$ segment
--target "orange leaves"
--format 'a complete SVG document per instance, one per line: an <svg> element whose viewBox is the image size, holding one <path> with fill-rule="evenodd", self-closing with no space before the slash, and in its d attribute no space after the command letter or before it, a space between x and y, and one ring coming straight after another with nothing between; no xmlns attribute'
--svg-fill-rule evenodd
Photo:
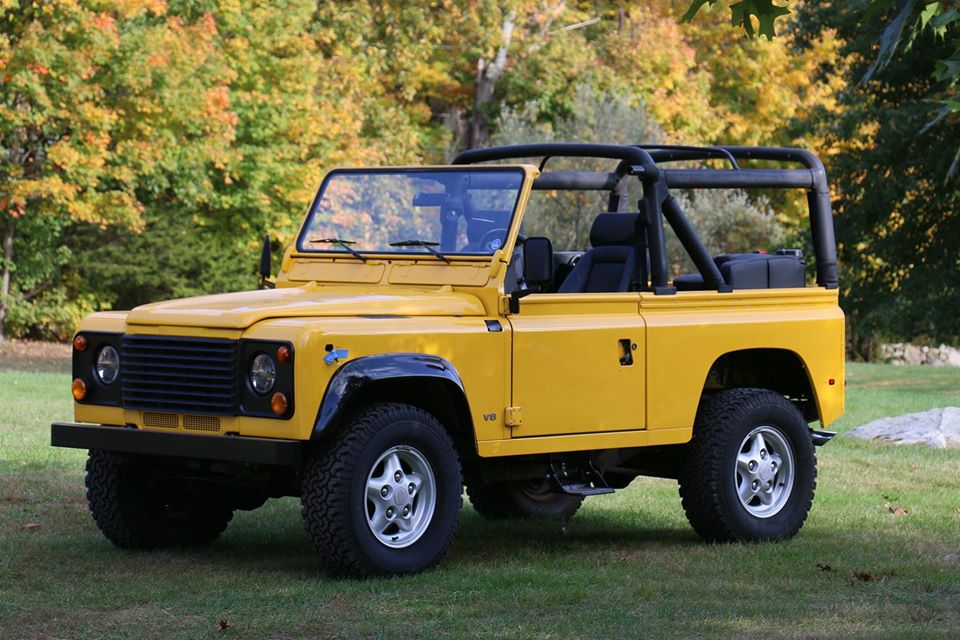
<svg viewBox="0 0 960 640"><path fill-rule="evenodd" d="M202 36L211 39L217 35L218 33L216 21L213 15L208 11L201 16L197 24L198 28L198 33Z"/></svg>
<svg viewBox="0 0 960 640"><path fill-rule="evenodd" d="M151 67L158 67L160 68L168 66L169 59L167 54L163 53L153 53L148 55L146 59L146 64Z"/></svg>
<svg viewBox="0 0 960 640"><path fill-rule="evenodd" d="M105 13L95 15L91 22L96 29L109 32L115 32L116 28L116 21L114 17Z"/></svg>
<svg viewBox="0 0 960 640"><path fill-rule="evenodd" d="M237 125L238 121L238 115L230 109L230 89L225 85L220 85L207 89L204 94L204 104L202 116L206 119L221 123L229 127L233 127Z"/></svg>

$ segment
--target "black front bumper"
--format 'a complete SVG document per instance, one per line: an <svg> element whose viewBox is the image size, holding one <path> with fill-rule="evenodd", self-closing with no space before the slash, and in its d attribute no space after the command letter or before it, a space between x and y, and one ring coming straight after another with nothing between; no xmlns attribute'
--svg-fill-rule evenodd
<svg viewBox="0 0 960 640"><path fill-rule="evenodd" d="M148 431L134 428L97 426L69 423L52 423L51 428L51 445L60 447L103 450L121 453L227 461L286 466L298 466L302 463L304 443L294 440L271 439L226 435L201 435Z"/></svg>

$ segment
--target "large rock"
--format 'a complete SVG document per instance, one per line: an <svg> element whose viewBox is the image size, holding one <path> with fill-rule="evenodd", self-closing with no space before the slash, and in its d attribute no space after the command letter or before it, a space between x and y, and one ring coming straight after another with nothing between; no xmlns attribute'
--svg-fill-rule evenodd
<svg viewBox="0 0 960 640"><path fill-rule="evenodd" d="M867 440L880 440L898 444L923 444L938 448L960 448L960 407L945 407L927 411L880 419L855 428L844 435Z"/></svg>
<svg viewBox="0 0 960 640"><path fill-rule="evenodd" d="M924 354L921 349L908 343L904 348L903 359L906 365L921 365L924 361Z"/></svg>
<svg viewBox="0 0 960 640"><path fill-rule="evenodd" d="M908 343L891 343L880 345L878 352L878 359L883 362L894 365L917 365L940 366L948 365L954 367L960 367L960 349L947 345L943 343L936 347L932 347L928 345L919 347Z"/></svg>

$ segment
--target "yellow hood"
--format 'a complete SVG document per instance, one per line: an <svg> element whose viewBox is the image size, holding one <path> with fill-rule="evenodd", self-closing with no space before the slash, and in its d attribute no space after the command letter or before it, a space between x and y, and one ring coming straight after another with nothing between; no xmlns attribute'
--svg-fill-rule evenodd
<svg viewBox="0 0 960 640"><path fill-rule="evenodd" d="M319 316L394 315L403 316L482 316L486 312L479 300L471 295L446 291L435 291L378 287L358 288L322 288L309 286L211 295L147 304L131 310L126 319L128 324L182 326L239 329L244 329L262 320L276 318Z"/></svg>

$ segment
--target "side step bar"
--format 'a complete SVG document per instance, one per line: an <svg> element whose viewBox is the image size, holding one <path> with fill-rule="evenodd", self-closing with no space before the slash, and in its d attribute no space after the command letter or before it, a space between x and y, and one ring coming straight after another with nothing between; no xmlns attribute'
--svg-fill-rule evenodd
<svg viewBox="0 0 960 640"><path fill-rule="evenodd" d="M551 463L548 474L548 478L553 486L561 492L569 495L584 496L613 493L614 489L609 486L597 468L589 461L585 467L578 466L571 469L564 462Z"/></svg>
<svg viewBox="0 0 960 640"><path fill-rule="evenodd" d="M822 446L826 444L837 435L837 432L826 431L810 430L812 441L815 446Z"/></svg>

